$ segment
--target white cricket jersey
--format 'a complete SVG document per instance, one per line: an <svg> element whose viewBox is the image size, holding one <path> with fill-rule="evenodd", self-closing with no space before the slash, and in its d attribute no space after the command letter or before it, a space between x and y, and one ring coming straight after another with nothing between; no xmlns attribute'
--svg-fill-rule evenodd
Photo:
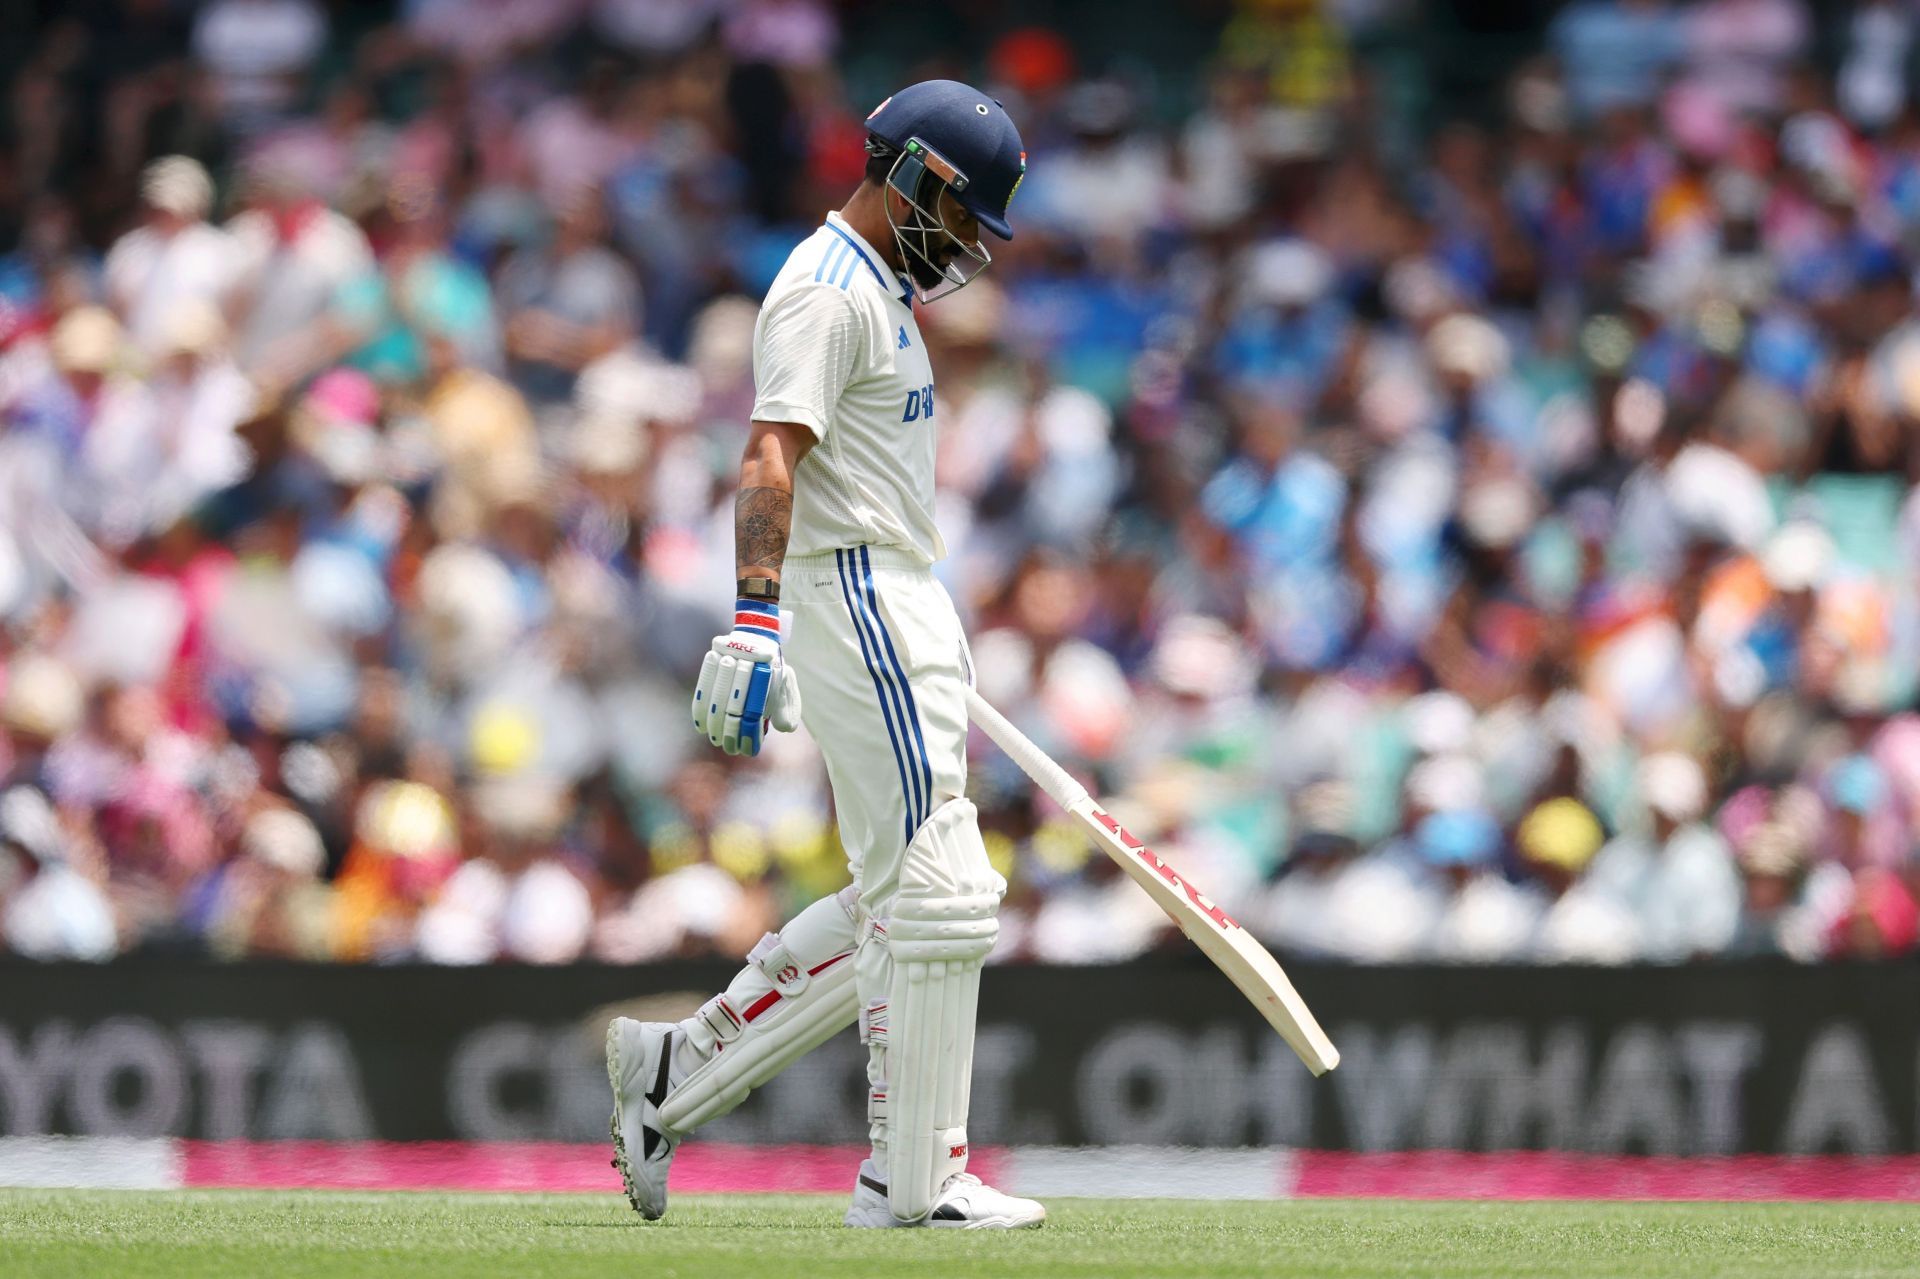
<svg viewBox="0 0 1920 1279"><path fill-rule="evenodd" d="M837 214L794 250L766 294L754 332L755 420L798 423L818 437L796 470L788 556L799 557L860 545L899 547L928 565L944 557L945 545L934 523L935 396L930 362L912 310L910 285Z"/></svg>

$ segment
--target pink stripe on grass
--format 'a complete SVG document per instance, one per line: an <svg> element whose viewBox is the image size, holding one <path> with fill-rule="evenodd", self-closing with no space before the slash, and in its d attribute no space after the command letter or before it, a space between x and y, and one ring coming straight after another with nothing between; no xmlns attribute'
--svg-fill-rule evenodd
<svg viewBox="0 0 1920 1279"><path fill-rule="evenodd" d="M372 1190L605 1191L620 1193L620 1179L611 1164L611 1146L564 1143L182 1141L185 1158L184 1184L191 1187L368 1189Z"/></svg>
<svg viewBox="0 0 1920 1279"><path fill-rule="evenodd" d="M1859 1200L1920 1202L1920 1157L1769 1156L1685 1157L1598 1156L1553 1152L1351 1152L1301 1151L1293 1193L1302 1197L1378 1197L1426 1199L1798 1200Z"/></svg>
<svg viewBox="0 0 1920 1279"><path fill-rule="evenodd" d="M866 1149L861 1147L785 1146L755 1147L689 1142L676 1154L670 1177L670 1191L689 1193L850 1193Z"/></svg>
<svg viewBox="0 0 1920 1279"><path fill-rule="evenodd" d="M182 1141L184 1186L275 1189L440 1190L539 1192L621 1192L610 1145L559 1143ZM675 1193L850 1193L866 1148L798 1145L763 1147L694 1142L675 1154L670 1186ZM973 1153L970 1169L991 1180L1001 1152L983 1149Z"/></svg>
<svg viewBox="0 0 1920 1279"><path fill-rule="evenodd" d="M1552 1152L1272 1152L1275 1196L1424 1199L1856 1200L1920 1203L1920 1155L1873 1158L1744 1156L1701 1158L1579 1155ZM181 1141L181 1185L207 1187L620 1193L607 1144ZM751 1147L695 1141L677 1152L671 1180L675 1193L849 1193L865 1148L803 1146ZM1023 1193L1022 1172L1048 1151L973 1150L969 1170L1014 1193ZM1161 1166L1151 1150L1131 1148L1125 1154L1145 1190L1176 1194L1191 1178L1168 1182L1153 1171ZM1055 1158L1046 1187L1051 1194L1117 1194L1109 1178L1083 1185ZM1197 1152L1168 1150L1166 1167Z"/></svg>

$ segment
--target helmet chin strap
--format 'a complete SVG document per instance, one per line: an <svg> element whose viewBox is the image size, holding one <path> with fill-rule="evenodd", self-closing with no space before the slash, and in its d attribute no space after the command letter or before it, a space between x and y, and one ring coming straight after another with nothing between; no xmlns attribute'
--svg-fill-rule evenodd
<svg viewBox="0 0 1920 1279"><path fill-rule="evenodd" d="M923 305L953 293L972 281L992 263L991 254L982 243L969 244L956 236L926 204L931 203L936 209L945 185L936 175L922 169L918 182L919 193L911 194L895 184L908 157L903 153L895 162L885 188L907 205L908 213L904 221L896 218L892 200L885 201L886 216L918 299ZM934 257L942 240L954 246L956 252L943 268ZM931 191L931 201L924 202L916 195ZM972 270L962 270L962 259L973 264Z"/></svg>

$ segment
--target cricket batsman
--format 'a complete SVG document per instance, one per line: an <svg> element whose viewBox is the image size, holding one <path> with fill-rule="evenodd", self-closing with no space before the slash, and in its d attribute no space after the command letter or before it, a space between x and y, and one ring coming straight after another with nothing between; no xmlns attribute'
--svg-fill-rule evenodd
<svg viewBox="0 0 1920 1279"><path fill-rule="evenodd" d="M757 943L728 987L679 1024L613 1020L607 1038L615 1160L634 1208L651 1220L665 1212L669 1164L680 1141L856 1019L868 1051L870 1158L860 1166L846 1225L1027 1228L1045 1221L1041 1204L1000 1193L969 1174L966 1124L980 971L995 940L1004 880L991 868L965 788L969 651L952 601L929 569L946 551L934 521L936 396L930 361L912 309L964 286L992 261L980 232L1011 240L1007 211L1026 168L1020 133L998 103L969 85L936 79L900 90L868 116L866 178L845 205L793 251L766 295L753 336L756 401L736 499L737 600L732 631L713 640L691 701L695 729L727 754L757 754L767 727L790 732L803 721L824 755L853 882Z"/></svg>

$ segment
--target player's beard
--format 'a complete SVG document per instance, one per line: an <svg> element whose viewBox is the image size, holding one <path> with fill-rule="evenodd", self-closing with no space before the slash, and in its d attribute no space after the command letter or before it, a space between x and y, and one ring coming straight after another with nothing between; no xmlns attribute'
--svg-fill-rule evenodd
<svg viewBox="0 0 1920 1279"><path fill-rule="evenodd" d="M896 224L894 229L905 267L924 301L931 301L966 285L989 266L992 258L983 245L969 245L937 222L930 225L924 210L915 208L906 224Z"/></svg>
<svg viewBox="0 0 1920 1279"><path fill-rule="evenodd" d="M929 291L940 285L954 283L946 268L954 253L950 250L943 255L939 250L945 247L941 242L952 240L951 235L943 229L931 230L916 226L899 228L906 264L909 274L922 291Z"/></svg>

